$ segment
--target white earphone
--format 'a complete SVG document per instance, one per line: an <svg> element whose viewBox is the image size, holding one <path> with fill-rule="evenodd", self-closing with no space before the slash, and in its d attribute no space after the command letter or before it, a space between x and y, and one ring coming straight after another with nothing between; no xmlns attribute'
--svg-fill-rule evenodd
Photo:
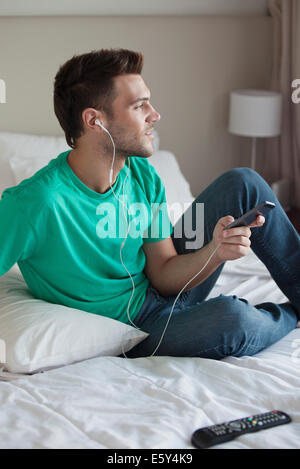
<svg viewBox="0 0 300 469"><path fill-rule="evenodd" d="M109 179L110 185L112 185L113 175L113 167L115 156L115 147L114 142L112 138L110 133L109 132L102 124L97 118L95 121L95 124L101 127L109 136L112 142L114 151L113 152L113 159L112 164L109 175Z"/></svg>
<svg viewBox="0 0 300 469"><path fill-rule="evenodd" d="M95 121L95 124L101 127L104 131L108 133L108 131L101 123L97 118Z"/></svg>

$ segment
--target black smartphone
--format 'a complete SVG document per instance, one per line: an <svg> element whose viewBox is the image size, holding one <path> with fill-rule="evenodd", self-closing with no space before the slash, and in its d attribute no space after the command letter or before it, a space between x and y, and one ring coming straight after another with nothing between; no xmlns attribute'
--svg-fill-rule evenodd
<svg viewBox="0 0 300 469"><path fill-rule="evenodd" d="M224 228L224 230L226 230L235 227L244 226L248 226L256 220L257 216L261 215L264 216L272 209L276 206L273 202L265 201L260 204L254 208L249 211L245 214Z"/></svg>

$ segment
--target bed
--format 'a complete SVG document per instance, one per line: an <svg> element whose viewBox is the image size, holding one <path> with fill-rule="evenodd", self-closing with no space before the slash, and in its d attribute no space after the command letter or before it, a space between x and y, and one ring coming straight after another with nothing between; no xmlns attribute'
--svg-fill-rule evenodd
<svg viewBox="0 0 300 469"><path fill-rule="evenodd" d="M118 357L116 351L90 350L86 356L72 356L68 363L60 362L36 365L34 369L12 367L9 371L3 359L0 374L0 448L55 449L183 449L189 452L194 449L191 443L191 435L197 428L276 409L286 411L292 419L292 423L251 434L246 434L231 442L218 445L213 449L300 449L300 329L296 328L280 341L255 356L238 358L228 357L220 361L197 358L156 357L129 359ZM0 190L19 183L67 148L62 137L46 137L0 132ZM255 304L264 301L282 302L286 300L264 266L251 251L249 255L236 261L228 262L209 297L225 294L235 294ZM18 311L35 309L38 313L40 304L30 296L17 263L0 280L0 359L6 355L4 336L9 300L19 293ZM155 153L149 160L155 167L165 184L168 204L176 200L176 187L182 187L181 201L187 207L193 199L188 183L185 179L173 154L159 149L159 141L156 135ZM7 336L7 340L15 340L14 347L19 347L23 354L27 344ZM33 357L41 342L34 342L35 349L30 351ZM59 305L47 305L47 313ZM29 341L34 332L30 329Z"/></svg>

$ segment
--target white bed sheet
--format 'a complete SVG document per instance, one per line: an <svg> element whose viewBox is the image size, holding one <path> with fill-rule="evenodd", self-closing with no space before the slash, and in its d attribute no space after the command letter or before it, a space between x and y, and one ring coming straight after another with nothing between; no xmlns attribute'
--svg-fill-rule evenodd
<svg viewBox="0 0 300 469"><path fill-rule="evenodd" d="M214 449L230 448L251 449L300 448L300 329L295 329L279 342L253 357L227 358L221 361L197 358L182 358L160 357L125 359L114 357L95 358L57 369L7 382L0 382L0 448L85 448L116 449L173 448L193 449L190 440L193 431L200 427L275 409L286 411L292 417L292 423L255 433L243 435L239 439L214 447ZM263 301L284 301L286 300L263 266L252 253L246 258L227 263L221 276L210 297L220 293L237 295L246 298L254 304Z"/></svg>

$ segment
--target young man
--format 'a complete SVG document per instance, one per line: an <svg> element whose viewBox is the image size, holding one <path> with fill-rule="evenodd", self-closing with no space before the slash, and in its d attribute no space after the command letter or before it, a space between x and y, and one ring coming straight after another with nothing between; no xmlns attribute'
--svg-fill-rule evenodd
<svg viewBox="0 0 300 469"><path fill-rule="evenodd" d="M177 237L165 210L163 214L165 231L162 236L152 230L159 218L147 218L155 204L166 204L165 191L161 179L147 159L153 152L153 128L161 117L150 103L150 92L142 77L143 56L132 51L119 49L97 51L73 57L61 66L55 78L54 91L54 108L71 150L61 154L30 178L4 192L0 204L1 230L0 276L17 262L28 286L35 297L113 318L136 326L149 333L147 338L127 353L128 357L155 355L196 356L219 359L229 355L252 355L273 343L295 328L300 314L300 239L266 182L255 172L246 168L234 169L225 173L200 194L178 223L183 225L190 215L195 218L196 203L205 203L204 245L201 249L186 249L186 236ZM268 268L278 285L291 302L282 304L266 303L254 306L235 296L205 299L213 287L225 262L245 256L250 250L250 236L252 249ZM229 223L264 200L272 201L277 205L267 218L259 217L251 226L223 230ZM146 208L145 216L139 218L142 228L140 236L124 235L119 236L125 200L128 210L137 203ZM161 344L159 343L176 296L189 280L196 275L212 254L211 260L203 271L188 285L176 304ZM107 225L114 227L107 236ZM113 170L111 184L109 177L112 164ZM128 211L127 221L134 222Z"/></svg>

